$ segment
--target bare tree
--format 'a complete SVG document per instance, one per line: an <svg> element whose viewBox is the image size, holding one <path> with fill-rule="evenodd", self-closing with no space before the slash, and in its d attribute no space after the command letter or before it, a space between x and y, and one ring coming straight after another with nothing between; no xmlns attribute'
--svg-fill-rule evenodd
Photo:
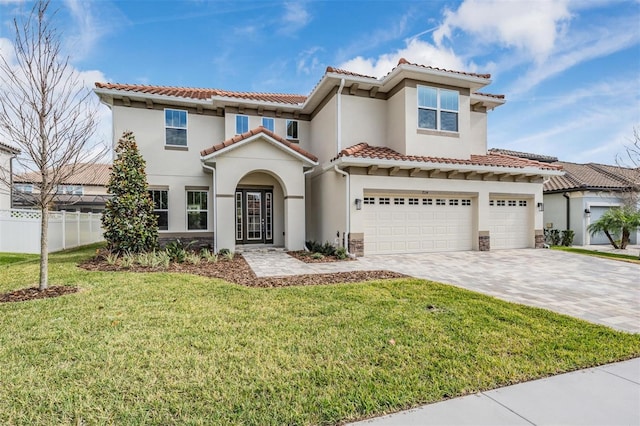
<svg viewBox="0 0 640 426"><path fill-rule="evenodd" d="M40 178L36 185L34 202L41 212L41 233L39 290L48 288L48 234L49 210L59 185L88 165L94 163L105 154L106 146L94 146L94 136L96 132L97 102L88 88L83 85L79 75L70 64L70 57L61 52L61 36L53 24L54 13L48 14L49 0L38 0L26 18L12 20L15 32L14 52L3 52L0 56L0 133L7 141L20 149L21 153L17 160L20 170L37 173Z"/></svg>

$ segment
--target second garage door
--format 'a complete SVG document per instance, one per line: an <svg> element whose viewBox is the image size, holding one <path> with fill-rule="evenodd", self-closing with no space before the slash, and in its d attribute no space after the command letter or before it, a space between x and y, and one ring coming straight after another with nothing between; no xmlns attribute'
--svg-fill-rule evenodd
<svg viewBox="0 0 640 426"><path fill-rule="evenodd" d="M490 201L490 250L497 249L524 248L533 246L533 228L531 211L532 207L532 203L528 200L524 199L500 198L492 198Z"/></svg>
<svg viewBox="0 0 640 426"><path fill-rule="evenodd" d="M473 199L456 196L433 196L397 194L366 194L363 204L364 222L364 254L376 254L472 250Z"/></svg>

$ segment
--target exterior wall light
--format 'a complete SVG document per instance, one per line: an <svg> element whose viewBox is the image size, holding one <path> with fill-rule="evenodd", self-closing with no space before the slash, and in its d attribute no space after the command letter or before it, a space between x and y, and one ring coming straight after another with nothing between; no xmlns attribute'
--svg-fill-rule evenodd
<svg viewBox="0 0 640 426"><path fill-rule="evenodd" d="M584 211L584 212L586 216L590 216L590 212L591 213L589 209L590 208L586 208Z"/></svg>
<svg viewBox="0 0 640 426"><path fill-rule="evenodd" d="M538 201L537 206L538 211L543 212L544 210L544 203L540 202L539 203Z"/></svg>
<svg viewBox="0 0 640 426"><path fill-rule="evenodd" d="M362 199L356 198L355 201L356 210L361 210L362 208Z"/></svg>

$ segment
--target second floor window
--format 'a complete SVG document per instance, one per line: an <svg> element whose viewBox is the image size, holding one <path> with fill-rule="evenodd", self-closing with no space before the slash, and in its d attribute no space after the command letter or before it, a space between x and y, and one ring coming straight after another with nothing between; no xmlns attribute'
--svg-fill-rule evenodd
<svg viewBox="0 0 640 426"><path fill-rule="evenodd" d="M263 117L262 120L262 126L268 130L272 132L274 132L274 118Z"/></svg>
<svg viewBox="0 0 640 426"><path fill-rule="evenodd" d="M287 120L286 122L287 134L286 138L290 140L297 140L299 139L298 132L298 121L294 120Z"/></svg>
<svg viewBox="0 0 640 426"><path fill-rule="evenodd" d="M456 91L424 86L418 86L418 128L455 132L459 131L458 130L459 93Z"/></svg>
<svg viewBox="0 0 640 426"><path fill-rule="evenodd" d="M150 190L149 193L151 200L152 198L154 212L158 219L157 221L159 230L168 230L168 190Z"/></svg>
<svg viewBox="0 0 640 426"><path fill-rule="evenodd" d="M83 195L83 186L81 185L58 185L57 188L57 194L74 195Z"/></svg>
<svg viewBox="0 0 640 426"><path fill-rule="evenodd" d="M249 128L249 117L244 115L237 115L236 118L236 134L242 134L248 132Z"/></svg>
<svg viewBox="0 0 640 426"><path fill-rule="evenodd" d="M187 146L187 111L179 110L165 109L165 144L175 146Z"/></svg>
<svg viewBox="0 0 640 426"><path fill-rule="evenodd" d="M16 192L25 193L29 193L29 194L33 193L33 185L31 184L14 184L14 189Z"/></svg>

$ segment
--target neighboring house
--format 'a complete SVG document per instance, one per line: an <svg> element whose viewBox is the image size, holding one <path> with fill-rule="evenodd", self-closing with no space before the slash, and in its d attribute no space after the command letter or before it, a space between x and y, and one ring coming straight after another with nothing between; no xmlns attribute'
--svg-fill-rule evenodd
<svg viewBox="0 0 640 426"><path fill-rule="evenodd" d="M563 229L572 229L575 233L574 245L609 244L607 237L602 233L591 236L587 230L588 225L599 219L608 209L622 206L628 203L632 192L640 190L640 170L615 166L591 163L587 164L578 164L566 162L555 162L556 165L561 165L566 173L564 176L553 176L544 186L544 200L545 205L544 220L548 228ZM640 240L638 233L631 234L631 244L637 244Z"/></svg>
<svg viewBox="0 0 640 426"><path fill-rule="evenodd" d="M71 173L67 179L58 186L51 210L59 210L97 213L103 211L108 198L107 187L111 170L111 164L82 164L77 172ZM40 173L30 172L14 176L13 194L13 208L34 208L34 195L39 194ZM64 175L68 172L63 170Z"/></svg>
<svg viewBox="0 0 640 426"><path fill-rule="evenodd" d="M401 61L384 77L376 78L329 67L309 96L107 83L96 83L95 92L112 111L113 133L117 139L126 130L133 131L147 166L147 175L163 239L182 237L210 241L216 249L241 247L252 244L280 246L292 250L302 249L306 239L346 245L356 255L394 253L534 247L543 245L542 179L562 174L558 166L506 155L487 153L487 112L505 103L504 96L478 92L491 82L490 75L445 70Z"/></svg>
<svg viewBox="0 0 640 426"><path fill-rule="evenodd" d="M12 202L12 196L11 189L13 173L13 164L12 160L21 152L18 149L6 144L0 142L0 210L7 210L11 208Z"/></svg>

